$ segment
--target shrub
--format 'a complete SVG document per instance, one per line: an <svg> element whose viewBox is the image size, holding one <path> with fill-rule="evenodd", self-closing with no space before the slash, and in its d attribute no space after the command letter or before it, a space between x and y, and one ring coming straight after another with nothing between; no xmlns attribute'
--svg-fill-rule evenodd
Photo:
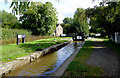
<svg viewBox="0 0 120 78"><path fill-rule="evenodd" d="M53 38L53 36L34 36L30 34L32 33L26 30L18 29L8 29L2 28L2 37L1 35L2 39L2 41L0 38L0 43L1 41L2 45L11 44L15 44L17 40L16 38L17 34L21 35L25 34L26 35L25 42L27 42L41 39ZM22 39L20 39L20 42L22 42Z"/></svg>
<svg viewBox="0 0 120 78"><path fill-rule="evenodd" d="M2 28L2 37L1 35L2 39L4 39L15 38L18 34L21 35L25 34L26 35L31 35L31 32L27 31L28 30L16 29L6 29Z"/></svg>

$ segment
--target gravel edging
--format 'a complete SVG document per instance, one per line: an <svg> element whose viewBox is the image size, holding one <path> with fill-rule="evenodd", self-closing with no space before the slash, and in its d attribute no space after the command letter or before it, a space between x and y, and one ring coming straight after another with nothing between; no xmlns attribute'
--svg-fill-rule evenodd
<svg viewBox="0 0 120 78"><path fill-rule="evenodd" d="M26 64L36 60L36 59L49 53L57 50L61 48L71 42L69 41L67 42L66 42L59 44L51 46L41 51L37 51L33 53L32 53L29 55L17 58L16 59L16 60L11 61L13 62L8 62L3 65L1 63L0 68L0 77L1 77L5 74L9 73L9 72L18 68Z"/></svg>

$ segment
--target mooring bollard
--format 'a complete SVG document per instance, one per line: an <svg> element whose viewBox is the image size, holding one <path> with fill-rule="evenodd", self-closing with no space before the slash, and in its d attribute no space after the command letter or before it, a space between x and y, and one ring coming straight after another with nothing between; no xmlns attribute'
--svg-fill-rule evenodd
<svg viewBox="0 0 120 78"><path fill-rule="evenodd" d="M25 43L25 35L17 35L17 44L18 46L20 42L19 38L22 38L22 43Z"/></svg>
<svg viewBox="0 0 120 78"><path fill-rule="evenodd" d="M25 35L22 35L22 43L25 43Z"/></svg>
<svg viewBox="0 0 120 78"><path fill-rule="evenodd" d="M19 45L19 39L17 34L17 45Z"/></svg>

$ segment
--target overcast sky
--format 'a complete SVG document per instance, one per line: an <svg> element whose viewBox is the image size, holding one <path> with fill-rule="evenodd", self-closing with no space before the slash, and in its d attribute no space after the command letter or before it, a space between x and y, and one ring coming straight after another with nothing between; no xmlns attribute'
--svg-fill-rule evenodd
<svg viewBox="0 0 120 78"><path fill-rule="evenodd" d="M56 0L32 0L35 1L40 1L44 3L48 1L51 2L56 9L58 13L57 17L58 15L58 23L62 23L63 21L62 20L66 17L72 17L72 19L75 12L77 9L77 8L81 8L85 9L89 7L94 7L94 6L99 4L97 1L93 2L91 1L93 0L59 0L59 2ZM0 0L0 10L4 10L10 13L11 11L12 13L12 7L11 9L9 8L12 0L8 0L8 1L7 5L4 1L5 0Z"/></svg>

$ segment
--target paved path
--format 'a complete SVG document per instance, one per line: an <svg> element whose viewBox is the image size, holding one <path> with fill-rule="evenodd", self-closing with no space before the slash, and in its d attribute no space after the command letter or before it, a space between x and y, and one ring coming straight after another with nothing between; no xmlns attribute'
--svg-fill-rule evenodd
<svg viewBox="0 0 120 78"><path fill-rule="evenodd" d="M95 47L94 51L90 58L87 60L87 64L92 65L98 67L102 67L103 68L105 73L104 76L120 76L120 57L118 57L118 55L109 48L108 48L104 45L102 41L96 41L94 45Z"/></svg>

